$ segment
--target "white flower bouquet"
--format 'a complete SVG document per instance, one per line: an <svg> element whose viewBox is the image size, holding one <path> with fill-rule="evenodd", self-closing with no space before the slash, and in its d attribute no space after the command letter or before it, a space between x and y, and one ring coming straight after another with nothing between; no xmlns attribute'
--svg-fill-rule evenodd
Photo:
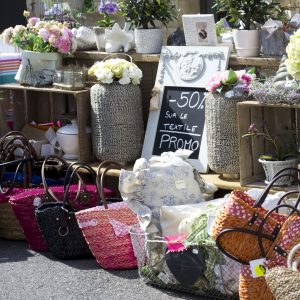
<svg viewBox="0 0 300 300"><path fill-rule="evenodd" d="M135 64L124 59L117 58L113 59L110 59L99 62L97 62L89 69L88 74L97 78L98 81L105 84L110 84L116 82L122 85L132 84L139 85L142 77L142 71Z"/></svg>
<svg viewBox="0 0 300 300"><path fill-rule="evenodd" d="M300 29L299 29L294 33L295 34L290 36L290 41L286 49L287 54L288 58L286 61L287 69L288 73L293 76L294 79L299 80L300 80Z"/></svg>

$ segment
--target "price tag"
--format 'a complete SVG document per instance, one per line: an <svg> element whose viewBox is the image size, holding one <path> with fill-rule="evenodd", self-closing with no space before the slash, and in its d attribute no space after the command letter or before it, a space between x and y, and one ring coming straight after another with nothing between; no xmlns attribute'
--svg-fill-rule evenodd
<svg viewBox="0 0 300 300"><path fill-rule="evenodd" d="M182 179L183 180L179 180L175 181L175 185L178 190L183 189L187 188L186 187L185 181Z"/></svg>
<svg viewBox="0 0 300 300"><path fill-rule="evenodd" d="M168 276L163 272L161 272L160 274L159 272L158 278L164 282L166 284L168 284L170 281Z"/></svg>
<svg viewBox="0 0 300 300"><path fill-rule="evenodd" d="M250 263L250 267L252 274L253 278L264 277L266 273L267 269L265 265L266 259L264 258L260 258L262 259L253 260L248 263Z"/></svg>

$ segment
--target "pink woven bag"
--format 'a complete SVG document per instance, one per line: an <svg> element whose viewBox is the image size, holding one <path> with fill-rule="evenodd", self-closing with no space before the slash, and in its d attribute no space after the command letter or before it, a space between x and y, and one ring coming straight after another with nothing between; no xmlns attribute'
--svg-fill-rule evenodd
<svg viewBox="0 0 300 300"><path fill-rule="evenodd" d="M48 251L48 247L42 236L35 217L35 209L41 204L45 202L56 201L60 201L63 199L64 191L64 186L58 186L49 188L45 179L45 166L49 160L60 162L67 166L65 161L56 156L49 156L44 161L42 168L42 177L44 188L35 188L26 190L10 198L9 202L14 212L18 219L28 242L30 249L41 252ZM83 189L80 184L78 185L73 185L70 187L68 200L71 206L76 210L80 210L96 206L99 200L99 196L97 190L96 185L85 185ZM114 194L112 190L106 189L103 191L109 196L113 196Z"/></svg>
<svg viewBox="0 0 300 300"><path fill-rule="evenodd" d="M119 164L111 161L104 161L99 167L97 171L97 184L99 185L99 189L103 206L99 206L89 209L80 211L75 214L78 223L88 244L90 249L100 266L105 269L129 269L137 267L137 262L135 257L129 232L129 228L138 222L137 216L128 208L127 204L120 199L106 199L103 187L104 179L106 172L112 168L110 166L103 171L100 181L100 169L106 164L122 167ZM121 201L111 204L107 204L107 201Z"/></svg>

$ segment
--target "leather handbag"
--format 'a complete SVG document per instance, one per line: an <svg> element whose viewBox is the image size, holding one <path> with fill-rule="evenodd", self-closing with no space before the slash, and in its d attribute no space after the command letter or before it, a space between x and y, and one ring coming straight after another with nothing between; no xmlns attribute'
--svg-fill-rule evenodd
<svg viewBox="0 0 300 300"><path fill-rule="evenodd" d="M92 255L88 246L78 225L75 215L76 209L74 209L70 203L70 189L73 179L78 172L79 169L83 169L92 175L94 182L96 179L96 173L89 165L81 163L72 163L69 167L66 173L64 191L63 202L52 202L44 203L36 209L35 213L38 225L43 237L47 244L49 249L57 258L66 259L70 259L88 257ZM89 193L83 186L84 192L84 196L88 201Z"/></svg>
<svg viewBox="0 0 300 300"><path fill-rule="evenodd" d="M47 251L48 247L42 236L35 218L35 209L44 202L58 202L63 200L64 192L63 179L61 183L50 187L46 178L48 174L53 175L57 174L65 175L68 165L66 161L56 155L52 155L45 158L41 168L41 174L43 185L43 187L28 189L15 195L10 198L9 203L18 219L31 249L37 251ZM68 201L71 207L76 211L92 207L96 205L99 198L97 189L95 184L85 185L84 190L82 178L77 174L79 181L79 185L73 184L70 186L69 191ZM105 188L104 189L106 196L110 197L114 195L112 190Z"/></svg>

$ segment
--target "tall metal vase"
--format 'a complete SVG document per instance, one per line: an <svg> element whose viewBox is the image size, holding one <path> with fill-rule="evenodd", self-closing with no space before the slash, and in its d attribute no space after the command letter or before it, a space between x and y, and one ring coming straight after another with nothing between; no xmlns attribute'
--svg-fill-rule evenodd
<svg viewBox="0 0 300 300"><path fill-rule="evenodd" d="M225 177L233 179L239 177L239 150L238 135L237 112L237 103L245 100L241 98L226 98L222 95L215 93L209 93L206 98L205 107L205 116L207 131L208 155L208 163L210 168L217 173L223 174Z"/></svg>

